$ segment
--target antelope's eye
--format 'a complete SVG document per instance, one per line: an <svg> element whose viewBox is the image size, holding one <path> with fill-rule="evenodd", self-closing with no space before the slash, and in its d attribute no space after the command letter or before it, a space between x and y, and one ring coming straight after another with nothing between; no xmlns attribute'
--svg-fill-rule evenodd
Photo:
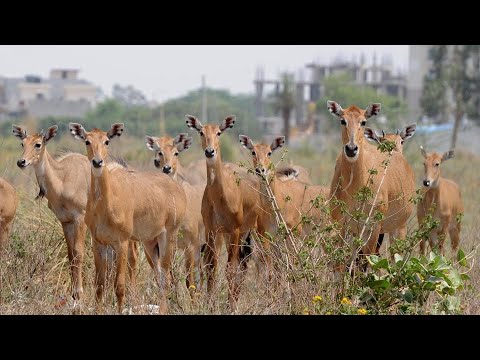
<svg viewBox="0 0 480 360"><path fill-rule="evenodd" d="M221 134L221 132L217 132L217 136L220 136Z"/></svg>
<svg viewBox="0 0 480 360"><path fill-rule="evenodd" d="M178 156L179 154L180 153L176 152L175 151L174 156Z"/></svg>
<svg viewBox="0 0 480 360"><path fill-rule="evenodd" d="M22 147L24 147L23 141L21 144Z"/></svg>
<svg viewBox="0 0 480 360"><path fill-rule="evenodd" d="M272 156L272 152L270 152L266 155L270 157Z"/></svg>
<svg viewBox="0 0 480 360"><path fill-rule="evenodd" d="M161 152L158 152L159 157L160 156L163 156L163 152L159 151Z"/></svg>
<svg viewBox="0 0 480 360"><path fill-rule="evenodd" d="M401 144L403 145L404 144L404 140L401 140Z"/></svg>
<svg viewBox="0 0 480 360"><path fill-rule="evenodd" d="M254 151L252 151L252 155L255 156L256 156L256 152Z"/></svg>
<svg viewBox="0 0 480 360"><path fill-rule="evenodd" d="M105 142L105 146L106 144L108 147L109 143L109 140L106 140Z"/></svg>
<svg viewBox="0 0 480 360"><path fill-rule="evenodd" d="M365 126L366 125L366 121L365 120L361 122L361 126Z"/></svg>
<svg viewBox="0 0 480 360"><path fill-rule="evenodd" d="M201 131L199 132L200 136L204 136L203 132Z"/></svg>
<svg viewBox="0 0 480 360"><path fill-rule="evenodd" d="M342 125L346 125L346 121L343 119L341 119L341 123Z"/></svg>
<svg viewBox="0 0 480 360"><path fill-rule="evenodd" d="M86 139L85 143L87 146L91 144L91 142L87 140Z"/></svg>
<svg viewBox="0 0 480 360"><path fill-rule="evenodd" d="M435 163L435 165L437 168L440 164L439 163Z"/></svg>
<svg viewBox="0 0 480 360"><path fill-rule="evenodd" d="M41 143L39 143L35 144L36 149L37 148L40 148L41 147Z"/></svg>

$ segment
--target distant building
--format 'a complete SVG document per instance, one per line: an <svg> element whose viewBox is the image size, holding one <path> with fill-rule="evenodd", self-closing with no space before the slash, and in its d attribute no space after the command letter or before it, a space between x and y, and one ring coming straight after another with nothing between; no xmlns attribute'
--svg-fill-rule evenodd
<svg viewBox="0 0 480 360"><path fill-rule="evenodd" d="M409 62L407 80L407 101L409 112L409 120L413 122L421 119L423 112L420 105L420 101L423 90L423 81L431 66L431 60L428 59L428 52L432 45L409 45Z"/></svg>
<svg viewBox="0 0 480 360"><path fill-rule="evenodd" d="M23 78L12 78L0 77L0 116L4 117L11 117L28 115L39 118L49 116L64 116L83 117L87 111L93 108L96 104L97 100L98 88L85 80L79 79L78 74L79 70L71 69L52 69L47 80L35 75L27 75Z"/></svg>
<svg viewBox="0 0 480 360"><path fill-rule="evenodd" d="M377 64L375 55L371 65L366 64L363 55L359 63L352 61L337 61L329 65L325 65L313 63L307 64L306 68L310 70L310 77L309 81L304 81L302 75L295 81L296 103L291 115L291 126L299 131L318 131L318 125L319 117L309 118L307 108L308 104L318 102L325 92L324 81L328 76L338 74L351 74L355 84L362 86L369 86L376 89L378 93L391 95L406 100L407 96L407 77L401 74L394 74L392 62L384 58L381 64ZM254 81L256 98L256 116L265 135L277 135L283 133L283 120L278 113L267 117L267 108L271 104L264 94L266 86L273 86L273 92L278 94L281 90L281 80L264 80L263 70L258 70Z"/></svg>

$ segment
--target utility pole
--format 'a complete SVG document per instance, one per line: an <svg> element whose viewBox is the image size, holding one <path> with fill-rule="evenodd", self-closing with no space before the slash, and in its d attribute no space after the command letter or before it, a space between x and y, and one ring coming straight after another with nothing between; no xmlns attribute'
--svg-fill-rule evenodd
<svg viewBox="0 0 480 360"><path fill-rule="evenodd" d="M207 115L207 103L206 84L205 75L202 75L202 116L201 121L205 122L204 123L208 122Z"/></svg>
<svg viewBox="0 0 480 360"><path fill-rule="evenodd" d="M166 136L165 119L165 105L164 103L160 105L160 120L159 124L160 136Z"/></svg>

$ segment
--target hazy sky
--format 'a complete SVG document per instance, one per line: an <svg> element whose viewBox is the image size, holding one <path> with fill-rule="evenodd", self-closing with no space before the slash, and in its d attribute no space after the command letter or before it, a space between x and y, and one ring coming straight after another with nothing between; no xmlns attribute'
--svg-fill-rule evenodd
<svg viewBox="0 0 480 360"><path fill-rule="evenodd" d="M0 50L0 76L15 77L22 77L28 73L48 77L51 68L75 68L81 70L80 77L101 87L105 94L110 95L113 85L117 83L123 86L132 85L140 90L150 99L161 101L182 95L188 91L200 87L202 74L206 76L207 86L228 89L233 93L253 92L253 82L257 66L263 66L267 78L276 78L280 72L286 70L298 72L304 65L313 61L326 64L340 55L349 60L354 56L358 59L362 51L366 56L367 62L371 64L374 52L379 62L383 56L390 54L395 68L406 72L408 64L408 45L290 45L286 46L272 45L227 45L220 46L184 45L172 46L154 45L150 46L140 45L125 46L81 45L43 45L25 45L9 46L1 45Z"/></svg>

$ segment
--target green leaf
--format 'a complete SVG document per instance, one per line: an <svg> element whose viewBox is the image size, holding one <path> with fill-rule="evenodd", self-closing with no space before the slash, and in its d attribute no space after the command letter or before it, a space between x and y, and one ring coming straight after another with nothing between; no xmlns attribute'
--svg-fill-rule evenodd
<svg viewBox="0 0 480 360"><path fill-rule="evenodd" d="M409 303L412 303L413 301L413 294L410 289L407 289L403 294L403 299Z"/></svg>
<svg viewBox="0 0 480 360"><path fill-rule="evenodd" d="M466 274L461 274L460 276L463 281L471 280L470 279L470 277Z"/></svg>
<svg viewBox="0 0 480 360"><path fill-rule="evenodd" d="M378 262L380 258L378 257L380 256L374 255L371 255L367 256L367 259L370 264L371 265L373 266L374 265Z"/></svg>
<svg viewBox="0 0 480 360"><path fill-rule="evenodd" d="M425 281L431 283L438 283L444 280L443 278L435 276L431 276L427 277Z"/></svg>
<svg viewBox="0 0 480 360"><path fill-rule="evenodd" d="M390 282L385 279L381 279L383 280L376 280L369 283L369 286L373 289L383 289L385 290L390 288L391 286Z"/></svg>
<svg viewBox="0 0 480 360"><path fill-rule="evenodd" d="M372 269L376 270L379 269L388 269L389 267L388 260L384 258L382 259L381 259L373 265L372 264Z"/></svg>
<svg viewBox="0 0 480 360"><path fill-rule="evenodd" d="M458 253L457 254L457 260L461 266L467 267L467 263L465 255L462 249L459 249Z"/></svg>

